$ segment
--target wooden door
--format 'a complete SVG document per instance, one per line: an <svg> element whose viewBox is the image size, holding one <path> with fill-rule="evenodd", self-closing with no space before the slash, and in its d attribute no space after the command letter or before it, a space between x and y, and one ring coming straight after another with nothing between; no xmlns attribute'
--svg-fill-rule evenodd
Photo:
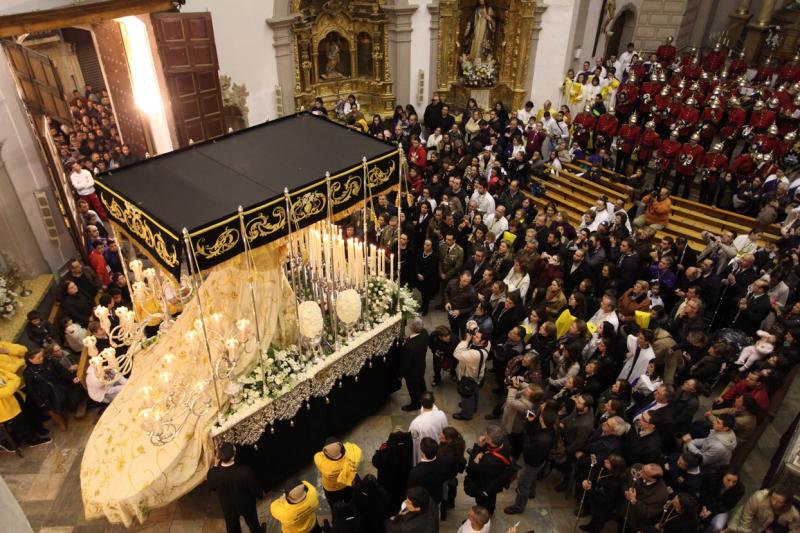
<svg viewBox="0 0 800 533"><path fill-rule="evenodd" d="M40 113L68 124L72 123L68 103L64 100L64 95L56 69L51 59L45 55L29 49L10 41L2 41L21 91L23 100L31 113Z"/></svg>
<svg viewBox="0 0 800 533"><path fill-rule="evenodd" d="M158 13L151 14L160 56L163 65L180 144L185 147L190 139L196 142L224 134L226 130L218 74L218 63L211 17L211 13Z"/></svg>

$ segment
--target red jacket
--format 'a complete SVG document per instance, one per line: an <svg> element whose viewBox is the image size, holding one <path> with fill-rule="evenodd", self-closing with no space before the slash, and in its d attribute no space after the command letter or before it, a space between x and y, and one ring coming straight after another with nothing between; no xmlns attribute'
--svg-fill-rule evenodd
<svg viewBox="0 0 800 533"><path fill-rule="evenodd" d="M111 283L110 270L100 248L96 248L89 254L89 262L92 268L100 278L103 285L110 285Z"/></svg>
<svg viewBox="0 0 800 533"><path fill-rule="evenodd" d="M752 175L755 170L755 163L751 155L744 153L746 154L741 154L736 158L732 162L729 169L739 179L745 179Z"/></svg>
<svg viewBox="0 0 800 533"><path fill-rule="evenodd" d="M792 83L800 80L800 63L792 60L784 63L781 67L778 73L777 84L786 83Z"/></svg>
<svg viewBox="0 0 800 533"><path fill-rule="evenodd" d="M694 146L690 143L684 143L681 147L676 158L676 172L685 176L693 176L697 167L704 157L705 151L699 144Z"/></svg>
<svg viewBox="0 0 800 533"><path fill-rule="evenodd" d="M759 410L758 417L760 421L767 413L769 409L769 396L766 389L763 384L759 383L754 389L747 390L747 379L741 379L732 387L731 387L722 394L722 399L726 401L733 400L745 394L749 394L757 403Z"/></svg>
<svg viewBox="0 0 800 533"><path fill-rule="evenodd" d="M639 147L638 158L642 161L650 161L654 151L658 149L661 144L661 139L657 132L653 130L645 130L641 135L639 142Z"/></svg>
<svg viewBox="0 0 800 533"><path fill-rule="evenodd" d="M772 153L776 148L778 143L778 139L773 135L763 133L757 134L754 139L754 143L756 144L758 152L764 154L768 153Z"/></svg>
<svg viewBox="0 0 800 533"><path fill-rule="evenodd" d="M409 147L408 154L408 160L409 164L415 165L422 170L425 170L427 163L427 156L426 149L420 144L416 149L412 146Z"/></svg>
<svg viewBox="0 0 800 533"><path fill-rule="evenodd" d="M689 63L683 67L681 72L683 76L687 79L691 80L695 80L699 78L702 72L702 67L698 64L693 63Z"/></svg>
<svg viewBox="0 0 800 533"><path fill-rule="evenodd" d="M632 83L625 83L618 89L615 102L616 107L616 111L624 115L626 115L633 111L640 92L639 87Z"/></svg>
<svg viewBox="0 0 800 533"><path fill-rule="evenodd" d="M712 50L704 57L703 62L704 70L711 73L717 73L724 65L727 54L727 51L722 49L717 51Z"/></svg>
<svg viewBox="0 0 800 533"><path fill-rule="evenodd" d="M602 134L608 139L613 138L616 134L619 122L617 118L612 114L606 113L599 117L596 123L595 129L597 134Z"/></svg>
<svg viewBox="0 0 800 533"><path fill-rule="evenodd" d="M619 130L618 134L622 141L622 153L631 154L635 144L641 133L641 127L637 125L626 123Z"/></svg>
<svg viewBox="0 0 800 533"><path fill-rule="evenodd" d="M755 84L762 83L768 80L770 80L775 73L775 69L773 67L765 66L760 66L756 71L756 73L752 81Z"/></svg>
<svg viewBox="0 0 800 533"><path fill-rule="evenodd" d="M594 129L596 122L594 115L590 112L581 111L581 112L577 114L573 120L572 131L573 137L585 150L588 141L590 132Z"/></svg>
<svg viewBox="0 0 800 533"><path fill-rule="evenodd" d="M748 66L745 60L738 58L734 58L730 63L728 67L728 79L735 79L742 75L746 73L748 69Z"/></svg>
<svg viewBox="0 0 800 533"><path fill-rule="evenodd" d="M674 162L677 155L681 148L681 144L677 141L670 138L663 141L657 152L657 156L662 159L660 163L663 171L668 171Z"/></svg>
<svg viewBox="0 0 800 533"><path fill-rule="evenodd" d="M657 48L656 53L658 61L663 65L673 64L676 56L676 48L669 44L662 44Z"/></svg>
<svg viewBox="0 0 800 533"><path fill-rule="evenodd" d="M728 158L724 154L718 153L706 153L700 166L703 169L708 169L707 178L709 182L714 183L728 166Z"/></svg>
<svg viewBox="0 0 800 533"><path fill-rule="evenodd" d="M658 124L670 124L670 112L666 112L667 110L671 111L672 101L672 97L668 95L663 97L660 93L654 97L653 111L654 121Z"/></svg>
<svg viewBox="0 0 800 533"><path fill-rule="evenodd" d="M764 109L752 112L749 124L752 126L755 132L762 132L767 130L769 126L775 122L776 118L776 113L769 109Z"/></svg>
<svg viewBox="0 0 800 533"><path fill-rule="evenodd" d="M678 122L682 122L686 125L679 129L679 135L684 136L689 135L690 130L693 130L699 119L699 110L693 106L687 105L683 105L678 112L677 117Z"/></svg>
<svg viewBox="0 0 800 533"><path fill-rule="evenodd" d="M727 116L727 120L721 131L722 140L726 140L736 134L738 134L744 124L746 117L746 111L741 108L733 108L728 111Z"/></svg>
<svg viewBox="0 0 800 533"><path fill-rule="evenodd" d="M703 139L713 139L717 131L724 114L722 109L714 109L707 107L702 111L700 122L704 125L700 130L700 134Z"/></svg>

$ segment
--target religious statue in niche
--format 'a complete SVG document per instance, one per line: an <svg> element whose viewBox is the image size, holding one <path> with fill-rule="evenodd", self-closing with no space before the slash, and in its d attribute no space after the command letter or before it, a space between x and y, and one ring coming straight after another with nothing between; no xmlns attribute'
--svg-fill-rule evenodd
<svg viewBox="0 0 800 533"><path fill-rule="evenodd" d="M603 33L610 37L615 33L610 29L616 13L616 0L607 0L605 7L605 22L603 26Z"/></svg>
<svg viewBox="0 0 800 533"><path fill-rule="evenodd" d="M324 80L330 80L348 77L350 76L350 65L349 44L347 40L341 37L336 31L329 33L319 44L319 57L318 62L320 74L320 78Z"/></svg>
<svg viewBox="0 0 800 533"><path fill-rule="evenodd" d="M460 59L461 68L464 84L475 87L484 87L493 86L497 80L497 66L494 55L495 44L499 21L494 9L486 4L485 0L479 0L467 21L464 34L463 53Z"/></svg>

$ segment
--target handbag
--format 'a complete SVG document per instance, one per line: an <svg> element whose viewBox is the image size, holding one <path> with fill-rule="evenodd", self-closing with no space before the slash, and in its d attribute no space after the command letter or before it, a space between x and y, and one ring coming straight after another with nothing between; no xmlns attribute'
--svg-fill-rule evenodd
<svg viewBox="0 0 800 533"><path fill-rule="evenodd" d="M457 391L460 396L467 398L474 396L482 385L475 379L471 377L462 377L458 382L457 387ZM485 355L485 349L478 349L480 356L478 371L478 377L482 376L482 371Z"/></svg>

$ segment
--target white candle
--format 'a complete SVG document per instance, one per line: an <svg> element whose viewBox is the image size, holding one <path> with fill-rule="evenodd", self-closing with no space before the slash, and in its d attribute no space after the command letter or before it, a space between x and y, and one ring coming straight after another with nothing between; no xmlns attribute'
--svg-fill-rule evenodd
<svg viewBox="0 0 800 533"><path fill-rule="evenodd" d="M390 275L389 279L394 281L394 255L392 252L390 255Z"/></svg>

